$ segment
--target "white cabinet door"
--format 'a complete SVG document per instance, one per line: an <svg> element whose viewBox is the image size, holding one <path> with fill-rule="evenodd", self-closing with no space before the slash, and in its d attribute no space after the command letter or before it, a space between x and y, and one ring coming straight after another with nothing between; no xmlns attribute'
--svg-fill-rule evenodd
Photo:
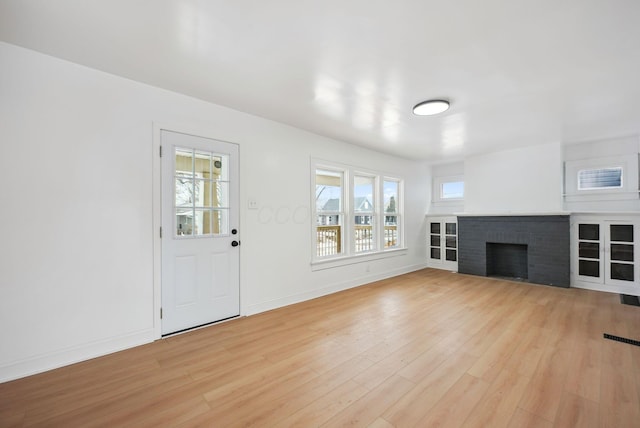
<svg viewBox="0 0 640 428"><path fill-rule="evenodd" d="M640 231L640 222L633 218L614 220L609 220L593 218L577 218L573 225L572 232L574 286L625 294L640 295L640 275L638 251L637 244Z"/></svg>
<svg viewBox="0 0 640 428"><path fill-rule="evenodd" d="M429 267L457 271L458 267L458 260L457 217L430 217L428 220L427 255Z"/></svg>

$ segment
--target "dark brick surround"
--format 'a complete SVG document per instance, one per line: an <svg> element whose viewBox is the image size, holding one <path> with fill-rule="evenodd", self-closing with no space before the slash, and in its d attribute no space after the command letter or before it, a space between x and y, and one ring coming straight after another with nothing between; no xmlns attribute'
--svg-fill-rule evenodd
<svg viewBox="0 0 640 428"><path fill-rule="evenodd" d="M528 273L528 282L565 287L569 287L570 281L570 223L568 215L541 215L537 216L458 216L458 271L462 273L487 276L487 243L527 245Z"/></svg>

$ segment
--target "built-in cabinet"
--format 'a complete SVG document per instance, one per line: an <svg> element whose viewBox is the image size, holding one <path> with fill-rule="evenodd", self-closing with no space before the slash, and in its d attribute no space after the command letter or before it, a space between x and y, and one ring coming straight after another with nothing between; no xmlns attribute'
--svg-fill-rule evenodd
<svg viewBox="0 0 640 428"><path fill-rule="evenodd" d="M428 223L427 251L428 267L457 271L458 267L458 234L457 219L454 215L450 217L427 217Z"/></svg>
<svg viewBox="0 0 640 428"><path fill-rule="evenodd" d="M625 294L640 295L640 261L638 243L640 239L640 220L638 216L624 215L585 214L572 216L571 240L572 254L572 285L578 287Z"/></svg>

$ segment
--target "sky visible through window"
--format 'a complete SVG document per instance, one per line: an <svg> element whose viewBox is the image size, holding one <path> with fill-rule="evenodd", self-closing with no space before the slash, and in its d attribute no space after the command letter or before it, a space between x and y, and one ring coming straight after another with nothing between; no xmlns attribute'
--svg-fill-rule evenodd
<svg viewBox="0 0 640 428"><path fill-rule="evenodd" d="M442 190L441 195L442 199L446 199L463 198L464 196L464 181L458 181L456 182L448 182L442 183Z"/></svg>

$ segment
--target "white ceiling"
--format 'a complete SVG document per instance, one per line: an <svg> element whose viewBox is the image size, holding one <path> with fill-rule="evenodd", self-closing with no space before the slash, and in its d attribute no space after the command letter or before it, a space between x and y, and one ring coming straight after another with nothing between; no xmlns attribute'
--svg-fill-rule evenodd
<svg viewBox="0 0 640 428"><path fill-rule="evenodd" d="M578 142L640 133L640 3L636 0L395 0L39 0L0 0L0 40L35 50L104 71L216 103L344 141L409 158L443 161L500 149L553 142ZM415 117L410 110L417 102L431 98L448 98L453 107L441 116Z"/></svg>

